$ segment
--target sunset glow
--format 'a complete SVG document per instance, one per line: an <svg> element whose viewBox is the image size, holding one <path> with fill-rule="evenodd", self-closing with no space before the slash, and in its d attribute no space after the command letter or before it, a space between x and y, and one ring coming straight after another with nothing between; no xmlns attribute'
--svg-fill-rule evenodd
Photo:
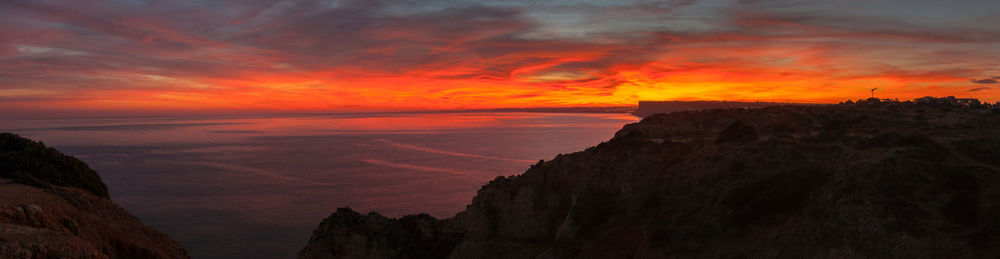
<svg viewBox="0 0 1000 259"><path fill-rule="evenodd" d="M930 95L972 97L992 102L1000 100L996 86L1000 71L1000 1L721 1L501 1L482 3L458 1L88 1L0 1L0 109L15 113L80 112L291 111L368 111L532 107L633 105L640 100L753 100L821 103L866 98L878 86L877 97L906 99Z"/></svg>

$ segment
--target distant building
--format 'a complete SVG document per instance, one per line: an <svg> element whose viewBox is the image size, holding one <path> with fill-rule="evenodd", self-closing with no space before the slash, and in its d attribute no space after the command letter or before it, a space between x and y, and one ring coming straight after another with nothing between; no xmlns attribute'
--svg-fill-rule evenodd
<svg viewBox="0 0 1000 259"><path fill-rule="evenodd" d="M953 96L941 97L935 97L927 96L925 97L918 98L914 101L918 104L928 104L947 105L969 107L981 107L982 103L978 99L974 98L957 98Z"/></svg>
<svg viewBox="0 0 1000 259"><path fill-rule="evenodd" d="M977 107L982 105L980 101L978 99L972 98L958 98L957 100L960 105L968 106L973 107Z"/></svg>

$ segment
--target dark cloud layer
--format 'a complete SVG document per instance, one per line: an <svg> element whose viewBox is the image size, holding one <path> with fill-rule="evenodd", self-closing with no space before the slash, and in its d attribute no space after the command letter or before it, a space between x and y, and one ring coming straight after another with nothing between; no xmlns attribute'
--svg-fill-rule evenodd
<svg viewBox="0 0 1000 259"><path fill-rule="evenodd" d="M977 84L997 84L998 82L997 80L990 78L986 79L974 79L970 80L972 83Z"/></svg>

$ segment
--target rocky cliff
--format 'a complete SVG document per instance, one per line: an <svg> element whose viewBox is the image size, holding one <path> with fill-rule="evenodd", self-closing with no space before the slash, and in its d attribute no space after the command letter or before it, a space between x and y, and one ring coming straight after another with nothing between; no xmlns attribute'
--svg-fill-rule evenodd
<svg viewBox="0 0 1000 259"><path fill-rule="evenodd" d="M753 109L710 110L653 115L621 129L614 138L589 149L536 164L521 175L496 178L483 187L464 210L452 218L440 220L422 214L393 220L374 213L363 215L343 208L324 220L300 254L300 258L664 258L687 257L733 258L764 257L801 258L829 257L838 258L879 257L914 258L997 258L1000 252L1000 160L1000 114L951 105L924 105L893 102L821 106L777 106Z"/></svg>
<svg viewBox="0 0 1000 259"><path fill-rule="evenodd" d="M107 189L98 175L83 162L59 152L42 144L8 133L0 133L0 258L188 258L187 253L181 246L169 237L147 226L108 199Z"/></svg>
<svg viewBox="0 0 1000 259"><path fill-rule="evenodd" d="M798 104L767 102L752 102L730 101L639 101L638 105L632 114L636 116L643 117L655 114L664 113L668 113L684 111L691 111L711 109L724 109L747 108L758 108L779 105L808 105L806 104Z"/></svg>

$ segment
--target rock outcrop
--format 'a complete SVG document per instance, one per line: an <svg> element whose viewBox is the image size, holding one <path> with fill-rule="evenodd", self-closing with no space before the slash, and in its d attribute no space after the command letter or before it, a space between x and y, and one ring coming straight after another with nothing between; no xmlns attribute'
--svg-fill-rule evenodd
<svg viewBox="0 0 1000 259"><path fill-rule="evenodd" d="M4 132L0 137L0 211L0 258L188 258L186 251L171 238L143 224L136 218L107 198L107 189L97 174L81 161L38 143Z"/></svg>
<svg viewBox="0 0 1000 259"><path fill-rule="evenodd" d="M497 178L484 185L464 211L449 219L437 220L425 215L390 219L374 213L365 216L344 208L325 219L301 253L300 258L727 258L848 258L871 257L918 258L994 258L1000 256L1000 135L1000 115L951 106L896 103L819 106L777 106L754 109L711 110L652 115L617 132L613 139L581 152L561 156L535 165L521 175Z"/></svg>
<svg viewBox="0 0 1000 259"><path fill-rule="evenodd" d="M302 253L322 257L336 255L341 258L445 258L460 240L455 231L447 230L442 221L436 219L426 214L412 215L405 216L399 219L389 219L377 213L372 212L367 215L362 215L348 208L342 208L321 223L322 232L316 232L309 244Z"/></svg>

